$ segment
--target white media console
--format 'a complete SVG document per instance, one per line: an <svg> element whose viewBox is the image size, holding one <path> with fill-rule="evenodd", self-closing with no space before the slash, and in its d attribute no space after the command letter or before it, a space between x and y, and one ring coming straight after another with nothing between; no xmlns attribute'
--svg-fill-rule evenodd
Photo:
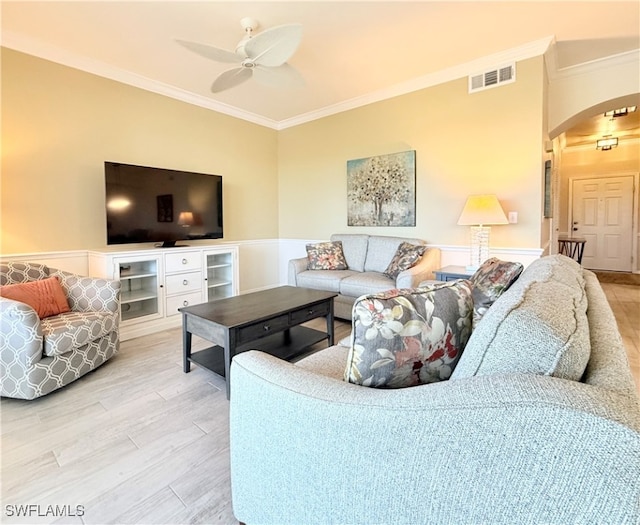
<svg viewBox="0 0 640 525"><path fill-rule="evenodd" d="M180 325L182 320L178 308L197 304L239 294L238 263L238 246L225 244L219 247L205 246L147 249L88 251L89 275L120 280L122 284L121 293L121 318L120 335L122 341Z"/></svg>

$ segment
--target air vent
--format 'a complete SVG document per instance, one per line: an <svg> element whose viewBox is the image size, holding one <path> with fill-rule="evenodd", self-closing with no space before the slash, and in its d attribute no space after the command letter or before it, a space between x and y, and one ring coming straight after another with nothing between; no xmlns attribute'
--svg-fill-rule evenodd
<svg viewBox="0 0 640 525"><path fill-rule="evenodd" d="M515 82L515 63L514 63L469 76L469 93L470 93L495 87L505 84Z"/></svg>

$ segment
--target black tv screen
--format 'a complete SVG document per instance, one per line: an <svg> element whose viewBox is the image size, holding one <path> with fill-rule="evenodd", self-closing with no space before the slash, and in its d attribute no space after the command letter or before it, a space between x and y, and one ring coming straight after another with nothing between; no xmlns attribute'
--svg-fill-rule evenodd
<svg viewBox="0 0 640 525"><path fill-rule="evenodd" d="M177 242L198 239L218 239L223 237L222 188L222 176L216 175L134 165L105 161L107 244L145 243L152 242L165 247L175 246Z"/></svg>

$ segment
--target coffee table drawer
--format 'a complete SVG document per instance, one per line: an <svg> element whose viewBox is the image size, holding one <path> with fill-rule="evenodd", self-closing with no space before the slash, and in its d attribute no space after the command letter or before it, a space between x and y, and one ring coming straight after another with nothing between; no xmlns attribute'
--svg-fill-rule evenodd
<svg viewBox="0 0 640 525"><path fill-rule="evenodd" d="M311 306L310 306L291 312L291 323L295 325L303 323L308 320L314 319L314 318L327 315L329 312L329 304L325 302Z"/></svg>
<svg viewBox="0 0 640 525"><path fill-rule="evenodd" d="M257 324L238 329L238 343L241 344L245 342L254 340L286 329L290 326L288 314L282 315Z"/></svg>

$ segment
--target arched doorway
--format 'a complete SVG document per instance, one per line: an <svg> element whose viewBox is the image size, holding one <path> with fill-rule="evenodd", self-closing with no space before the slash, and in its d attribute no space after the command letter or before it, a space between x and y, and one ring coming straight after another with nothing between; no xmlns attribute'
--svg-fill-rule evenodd
<svg viewBox="0 0 640 525"><path fill-rule="evenodd" d="M554 160L557 167L555 180L553 234L551 253L557 253L557 236L578 236L586 239L583 266L596 270L636 272L640 269L638 262L640 255L638 224L640 220L638 182L640 170L640 97L636 95L604 102L584 111L568 120L564 129L554 140ZM617 144L609 149L597 148L597 141L604 138L617 138ZM635 106L637 110L619 111L616 116L604 113Z"/></svg>

